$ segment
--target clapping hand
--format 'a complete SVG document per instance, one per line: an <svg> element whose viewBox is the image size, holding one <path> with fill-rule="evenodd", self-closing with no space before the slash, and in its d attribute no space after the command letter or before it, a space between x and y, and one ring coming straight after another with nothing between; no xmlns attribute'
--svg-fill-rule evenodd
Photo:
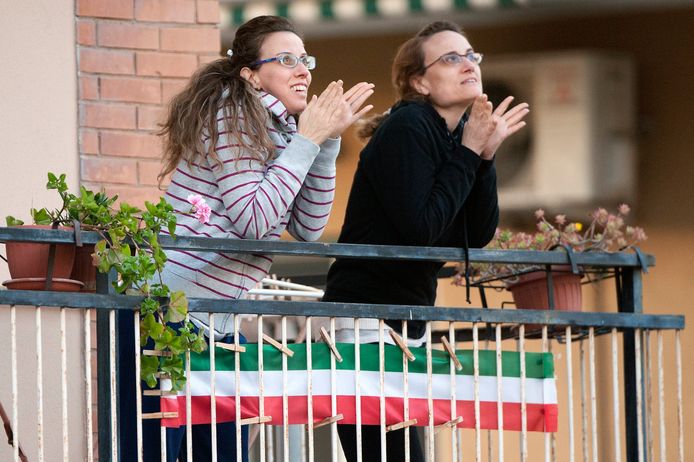
<svg viewBox="0 0 694 462"><path fill-rule="evenodd" d="M463 133L462 144L477 154L481 156L495 130L499 118L495 118L492 112L492 103L488 101L487 94L482 94L475 99L472 106L468 120Z"/></svg>
<svg viewBox="0 0 694 462"><path fill-rule="evenodd" d="M320 145L329 137L335 138L340 136L347 128L374 107L370 105L361 107L369 96L373 94L373 84L362 82L351 88L347 92L343 92L343 81L339 80L330 83L320 96L314 95L299 119L298 132L315 143Z"/></svg>
<svg viewBox="0 0 694 462"><path fill-rule="evenodd" d="M505 139L512 135L525 126L527 124L522 120L529 112L529 106L526 102L518 104L512 108L508 109L514 98L513 96L509 96L502 101L492 114L492 118L496 121L495 128L483 149L481 154L481 158L489 160L493 158L495 153Z"/></svg>

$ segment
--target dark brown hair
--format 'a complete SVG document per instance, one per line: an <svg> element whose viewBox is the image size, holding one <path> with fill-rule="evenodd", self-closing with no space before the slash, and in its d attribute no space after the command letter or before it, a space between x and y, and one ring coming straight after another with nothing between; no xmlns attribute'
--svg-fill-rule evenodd
<svg viewBox="0 0 694 462"><path fill-rule="evenodd" d="M277 32L291 32L298 35L293 25L285 18L274 16L260 16L245 23L237 31L232 45L233 55L208 63L194 74L185 88L171 100L166 120L158 134L164 138L164 166L158 177L160 184L167 175L174 171L181 160L185 159L189 163L200 162L206 155L219 164L215 149L219 136L217 113L222 107L224 115L224 130L241 145L238 150L249 150L252 156L265 163L274 153L274 145L265 128L268 114L250 83L240 76L240 70L250 66L259 59L261 46L268 35ZM238 122L241 112L244 118L244 136ZM210 142L205 149L205 140Z"/></svg>
<svg viewBox="0 0 694 462"><path fill-rule="evenodd" d="M425 69L423 45L431 36L444 31L450 31L465 35L457 24L447 21L436 21L429 24L422 29L413 37L404 42L398 49L392 65L391 80L396 92L397 101L407 100L424 101L428 100L428 96L420 94L412 85L413 77L423 74ZM371 137L377 128L388 115L388 113L384 113L369 118L360 123L357 135L364 139Z"/></svg>

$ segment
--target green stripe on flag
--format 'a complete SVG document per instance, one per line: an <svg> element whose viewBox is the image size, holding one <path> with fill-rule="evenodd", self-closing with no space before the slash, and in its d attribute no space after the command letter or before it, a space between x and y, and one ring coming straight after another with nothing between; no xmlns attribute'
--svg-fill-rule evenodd
<svg viewBox="0 0 694 462"><path fill-rule="evenodd" d="M553 358L550 353L525 352L526 378L554 378ZM360 349L360 371L379 371L379 353L377 344L361 344ZM307 370L306 344L291 344L287 347L294 352L293 357L287 358L287 370ZM507 377L520 377L520 352L502 352L502 376ZM330 350L324 343L312 344L312 368L316 370L323 369L330 369ZM496 376L496 350L479 350L479 372L481 376ZM266 371L282 371L282 353L270 345L265 344L263 350L263 366ZM388 344L384 346L386 372L402 372L402 352L398 347ZM246 352L240 354L241 371L258 371L258 344L244 344ZM354 344L337 343L337 347L344 361L335 365L337 370L355 370ZM216 347L216 371L235 371L235 353ZM449 355L443 350L432 350L432 370L434 374L450 374ZM426 373L426 348L410 348L416 360L408 363L408 373ZM473 352L469 350L460 350L455 353L463 366L462 371L457 371L457 375L473 375ZM191 354L191 371L205 371L210 369L208 351L200 354Z"/></svg>

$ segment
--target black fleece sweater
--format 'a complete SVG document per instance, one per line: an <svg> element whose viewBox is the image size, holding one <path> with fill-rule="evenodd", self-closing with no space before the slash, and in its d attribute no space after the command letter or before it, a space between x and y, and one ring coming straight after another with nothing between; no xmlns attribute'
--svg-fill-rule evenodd
<svg viewBox="0 0 694 462"><path fill-rule="evenodd" d="M465 247L480 248L487 244L492 237L498 224L498 206L494 163L481 158L461 143L465 116L453 133L449 132L445 121L429 103L401 102L392 108L389 116L385 119L361 153L349 198L345 219L338 242L343 243L452 247ZM438 273L443 263L427 262L342 259L336 261L329 270L324 301L385 304L434 305ZM417 338L424 334L424 322L409 322L408 337ZM399 331L400 321L387 324Z"/></svg>

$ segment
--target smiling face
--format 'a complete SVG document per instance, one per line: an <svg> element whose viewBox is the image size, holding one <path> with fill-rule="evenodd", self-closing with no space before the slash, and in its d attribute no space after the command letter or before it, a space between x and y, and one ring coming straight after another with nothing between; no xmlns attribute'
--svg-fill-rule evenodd
<svg viewBox="0 0 694 462"><path fill-rule="evenodd" d="M413 78L412 85L419 93L427 96L439 113L463 113L482 92L482 83L479 65L465 58L458 64L447 64L437 58L448 53L456 53L460 55L464 55L473 50L467 39L461 34L451 31L443 31L433 35L422 44L425 66L431 65L424 73Z"/></svg>
<svg viewBox="0 0 694 462"><path fill-rule="evenodd" d="M261 64L257 69L253 70L245 67L242 71L242 76L248 80L257 89L266 91L281 101L290 114L299 114L306 108L308 89L311 82L311 73L301 61L295 68L288 68L276 61ZM263 60L275 57L280 53L290 53L300 57L306 55L303 40L292 32L275 32L268 35L262 43L258 60Z"/></svg>

